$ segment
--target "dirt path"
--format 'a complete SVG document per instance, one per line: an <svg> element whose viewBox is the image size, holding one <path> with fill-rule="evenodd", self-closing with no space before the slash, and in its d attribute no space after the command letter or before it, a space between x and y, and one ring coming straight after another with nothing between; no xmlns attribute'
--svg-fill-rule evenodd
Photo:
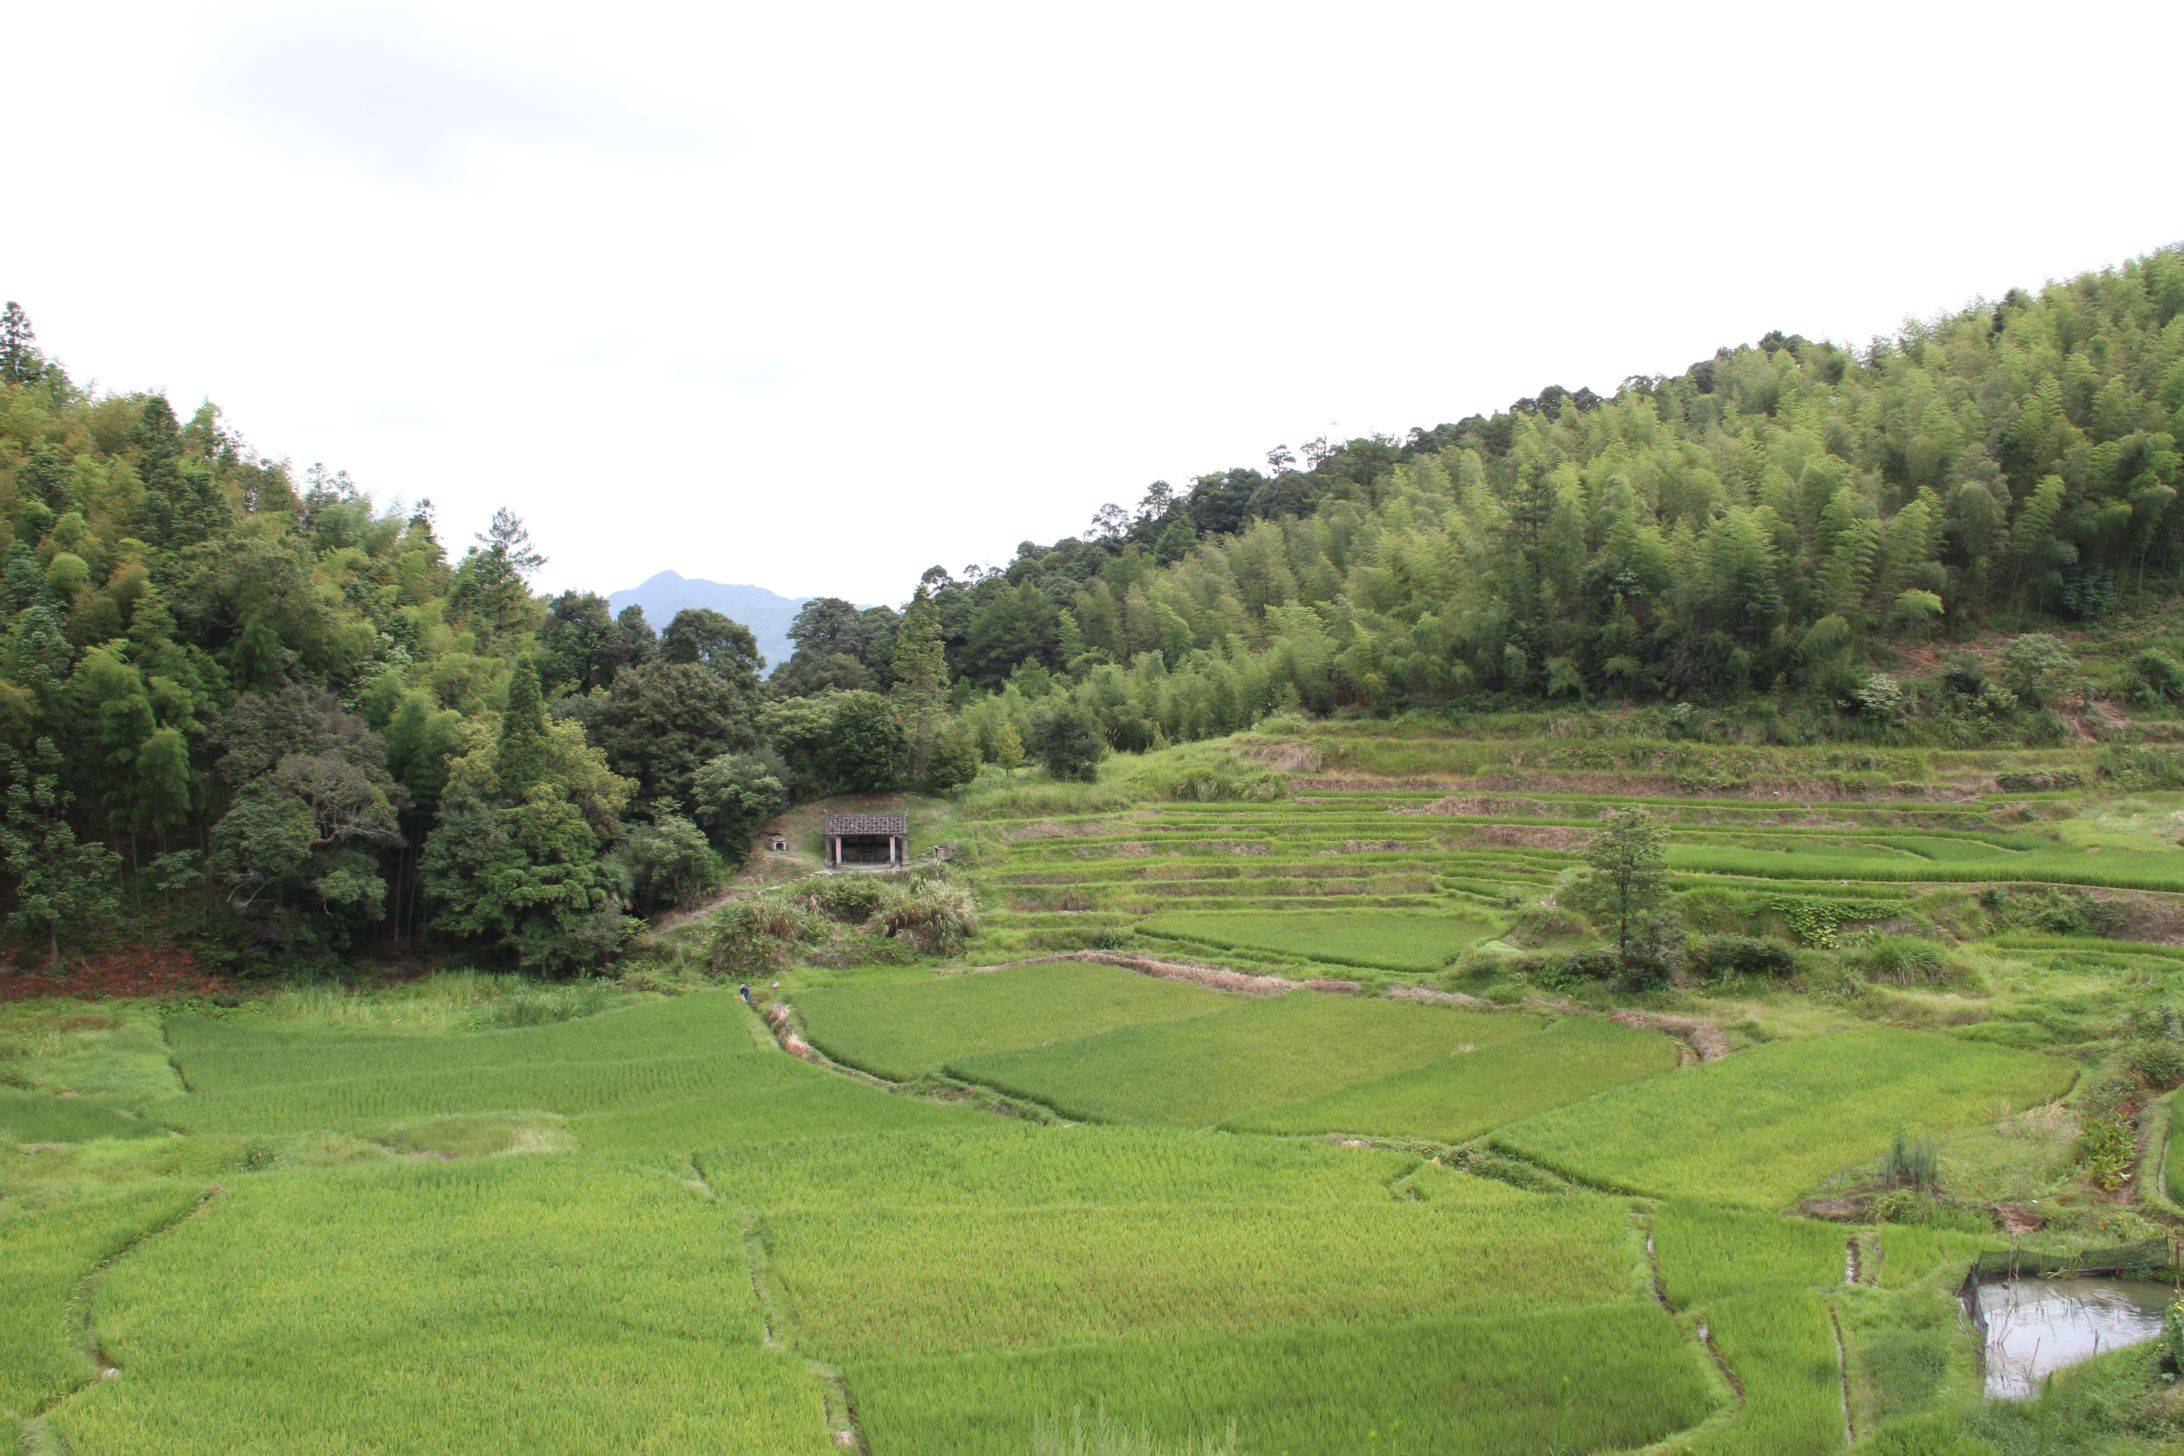
<svg viewBox="0 0 2184 1456"><path fill-rule="evenodd" d="M805 1038L797 1026L792 1003L769 1002L760 1010L759 1021L771 1035L772 1042L783 1052L828 1071L893 1094L918 1097L950 1105L977 1105L995 1113L1037 1122L1074 1125L1077 1120L1044 1103L966 1079L937 1074L912 1082L897 1081L832 1057Z"/></svg>
<svg viewBox="0 0 2184 1456"><path fill-rule="evenodd" d="M1623 1025L1664 1034L1679 1043L1679 1060L1714 1061L1728 1055L1734 1048L1721 1028L1700 1018L1633 1009L1606 1012L1563 999L1532 995L1512 1005L1464 993L1405 984L1388 987L1377 994L1386 999L1485 1012L1519 1011L1553 1015L1604 1017ZM1083 963L1110 965L1163 979L1181 981L1244 995L1276 995L1299 991L1352 995L1368 994L1364 985L1357 981L1320 979L1297 980L1245 972L1206 963L1169 961L1130 952L1085 950L1055 953L969 968L960 974L978 974L1045 964Z"/></svg>
<svg viewBox="0 0 2184 1456"><path fill-rule="evenodd" d="M1172 961L1129 952L1086 950L1063 952L970 968L965 974L979 974L1044 964L1071 963L1106 964L1162 979L1192 983L1212 989L1247 995L1277 995L1299 990L1338 994L1361 994L1364 990L1362 983L1346 980L1320 979L1297 980L1246 972L1201 962Z"/></svg>

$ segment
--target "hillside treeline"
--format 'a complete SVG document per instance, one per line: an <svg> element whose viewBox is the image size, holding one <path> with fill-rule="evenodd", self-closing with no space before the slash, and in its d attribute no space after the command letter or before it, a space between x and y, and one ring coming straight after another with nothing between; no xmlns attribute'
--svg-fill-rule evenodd
<svg viewBox="0 0 2184 1456"><path fill-rule="evenodd" d="M903 612L820 599L797 619L794 657L766 684L750 632L715 612L686 611L660 628L587 592L540 599L527 584L542 559L512 514L456 553L436 535L430 504L376 506L343 475L261 458L207 404L184 419L158 394L100 394L77 387L12 304L0 320L0 905L10 935L58 960L65 940L101 926L158 928L222 956L270 963L428 944L551 971L606 961L647 912L701 895L791 797L956 786L991 761L1086 776L1106 751L1230 732L1277 708L1382 711L1500 698L1704 698L1782 689L1834 713L1902 713L1870 667L1882 647L1986 624L2086 619L2177 585L2184 404L2184 254L2172 252L1920 325L1860 353L1781 334L1605 397L1553 388L1502 413L1388 439L1322 442L1101 511L1084 537L1023 547L1004 570L929 571ZM1957 673L1967 710L2005 719L2019 706L2009 688Z"/></svg>
<svg viewBox="0 0 2184 1456"><path fill-rule="evenodd" d="M311 962L363 945L401 952L425 944L550 972L598 964L621 948L641 914L701 894L791 795L897 787L912 759L902 703L862 692L768 707L751 632L713 611L682 611L659 632L635 609L613 617L595 594L538 599L526 583L543 559L510 513L457 556L437 537L430 505L377 507L344 476L314 467L301 476L252 452L208 405L183 419L160 394L93 395L42 352L24 311L10 303L0 322L0 907L12 940L57 961L70 946L157 930L188 939L211 957L264 964Z"/></svg>
<svg viewBox="0 0 2184 1456"><path fill-rule="evenodd" d="M1855 712L1877 648L1991 624L2090 619L2176 586L2184 519L2176 504L2184 429L2184 253L2168 249L2128 265L1918 324L1861 352L1776 333L1665 378L1630 378L1611 398L1553 388L1500 414L1385 438L1272 452L1267 470L1235 469L1175 490L1157 483L1134 511L1105 507L1082 538L1023 548L1004 570L925 573L958 694L995 694L973 717L1033 731L1039 703L1065 692L1121 747L1233 731L1275 704L1376 711L1446 704L1477 696L1700 699L1747 691L1792 690ZM781 690L886 684L893 614L825 600L806 608Z"/></svg>

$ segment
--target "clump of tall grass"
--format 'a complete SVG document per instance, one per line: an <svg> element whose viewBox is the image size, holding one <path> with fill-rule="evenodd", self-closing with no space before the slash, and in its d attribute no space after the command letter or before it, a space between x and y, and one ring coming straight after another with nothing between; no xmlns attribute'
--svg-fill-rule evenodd
<svg viewBox="0 0 2184 1456"><path fill-rule="evenodd" d="M783 965L794 947L824 939L827 923L820 914L777 892L755 896L726 907L714 917L713 969L730 974L759 974Z"/></svg>
<svg viewBox="0 0 2184 1456"><path fill-rule="evenodd" d="M1154 1439L1149 1435L1126 1428L1113 1421L1102 1407L1088 1420L1081 1406L1065 1421L1043 1417L1036 1428L1032 1456L1236 1456L1236 1438L1233 1426L1220 1438L1209 1437L1179 1445Z"/></svg>
<svg viewBox="0 0 2184 1456"><path fill-rule="evenodd" d="M356 987L325 984L284 988L258 1002L263 1012L279 1019L344 1027L424 1031L470 1030L547 1024L597 1014L625 995L610 982L591 980L547 982L516 974L465 969L441 972L388 986Z"/></svg>
<svg viewBox="0 0 2184 1456"><path fill-rule="evenodd" d="M938 876L916 878L905 884L889 885L874 918L889 938L906 939L927 954L944 955L959 952L979 922L975 900L966 886Z"/></svg>
<svg viewBox="0 0 2184 1456"><path fill-rule="evenodd" d="M1929 1192L1938 1188L1940 1175L1938 1154L1931 1138L1913 1137L1899 1129L1883 1162L1883 1178L1895 1186Z"/></svg>
<svg viewBox="0 0 2184 1456"><path fill-rule="evenodd" d="M1911 936L1874 934L1845 950L1841 957L1847 967L1865 979L1898 986L1935 985L1950 979L1951 970L1937 943Z"/></svg>

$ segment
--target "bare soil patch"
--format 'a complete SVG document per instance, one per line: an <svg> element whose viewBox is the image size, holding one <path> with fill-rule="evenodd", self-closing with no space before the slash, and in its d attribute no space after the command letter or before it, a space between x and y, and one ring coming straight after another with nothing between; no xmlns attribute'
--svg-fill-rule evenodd
<svg viewBox="0 0 2184 1456"><path fill-rule="evenodd" d="M791 1055L807 1061L819 1062L821 1058L814 1047L795 1030L789 1008L783 1004L775 1003L764 1007L763 1017L779 1045Z"/></svg>
<svg viewBox="0 0 2184 1456"><path fill-rule="evenodd" d="M2113 938L2169 945L2184 945L2184 896L2157 893L2092 889L2087 892L2099 906L2103 932Z"/></svg>
<svg viewBox="0 0 2184 1456"><path fill-rule="evenodd" d="M1313 773L1323 766L1324 758L1318 748L1304 742L1288 740L1257 743L1246 746L1243 751L1247 758L1282 772L1297 773Z"/></svg>
<svg viewBox="0 0 2184 1456"><path fill-rule="evenodd" d="M1459 842L1467 847L1518 847L1565 851L1581 848L1593 838L1589 832L1569 827L1500 824L1481 827L1462 835Z"/></svg>
<svg viewBox="0 0 2184 1456"><path fill-rule="evenodd" d="M1254 995L1278 995L1301 989L1336 994L1356 994L1364 988L1356 981L1314 978L1300 980L1250 973L1201 963L1172 961L1128 952L1084 950L1058 953L974 968L973 974L1043 964L1074 962L1111 965L1163 979L1181 981L1239 994Z"/></svg>
<svg viewBox="0 0 2184 1456"><path fill-rule="evenodd" d="M1422 805L1397 805L1390 810L1396 814L1418 816L1453 816L1487 818L1541 818L1558 817L1558 810L1566 815L1571 807L1552 805L1542 800L1491 796L1447 796Z"/></svg>
<svg viewBox="0 0 2184 1456"><path fill-rule="evenodd" d="M187 950L162 946L140 946L79 956L67 962L59 973L0 965L0 1003L50 997L71 997L84 999L218 997L238 994L235 985L204 969Z"/></svg>

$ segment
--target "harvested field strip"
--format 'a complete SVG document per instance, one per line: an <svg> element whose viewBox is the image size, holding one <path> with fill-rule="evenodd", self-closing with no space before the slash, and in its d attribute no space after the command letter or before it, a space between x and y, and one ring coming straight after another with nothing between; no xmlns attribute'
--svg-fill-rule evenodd
<svg viewBox="0 0 2184 1456"><path fill-rule="evenodd" d="M1771 1043L1658 1080L1625 1086L1493 1134L1498 1146L1584 1180L1660 1196L1705 1198L1746 1207L1779 1208L1843 1167L1880 1156L1895 1130L1938 1131L1987 1121L2062 1094L2074 1080L2075 1068L2053 1058L1934 1034L1877 1027Z"/></svg>

